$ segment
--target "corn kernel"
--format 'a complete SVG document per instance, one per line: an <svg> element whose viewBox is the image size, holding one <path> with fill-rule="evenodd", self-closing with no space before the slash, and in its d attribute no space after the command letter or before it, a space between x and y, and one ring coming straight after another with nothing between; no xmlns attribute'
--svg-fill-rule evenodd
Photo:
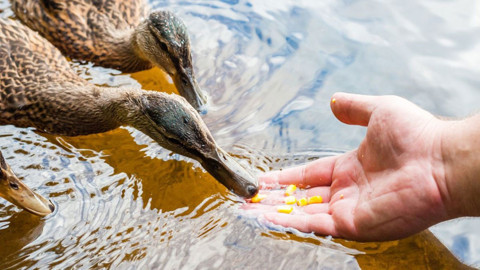
<svg viewBox="0 0 480 270"><path fill-rule="evenodd" d="M278 206L277 209L278 212L283 213L289 214L290 213L293 211L293 207L289 205L281 205L283 206Z"/></svg>
<svg viewBox="0 0 480 270"><path fill-rule="evenodd" d="M307 205L308 201L307 203L307 198L302 198L298 200L297 201L297 205L299 206L303 206Z"/></svg>
<svg viewBox="0 0 480 270"><path fill-rule="evenodd" d="M340 199L343 199L344 197L344 195L342 193L340 196Z"/></svg>
<svg viewBox="0 0 480 270"><path fill-rule="evenodd" d="M308 200L308 204L321 203L323 202L323 198L320 196L311 196L313 197L309 197Z"/></svg>
<svg viewBox="0 0 480 270"><path fill-rule="evenodd" d="M267 196L263 194L258 194L258 193L253 197L251 198L251 202L254 203L258 203L267 197Z"/></svg>
<svg viewBox="0 0 480 270"><path fill-rule="evenodd" d="M286 196L290 196L294 194L297 188L295 185L292 184L290 185L286 188L285 194Z"/></svg>
<svg viewBox="0 0 480 270"><path fill-rule="evenodd" d="M284 199L285 204L290 204L288 205L292 204L295 204L296 203L296 199L295 196L289 196Z"/></svg>

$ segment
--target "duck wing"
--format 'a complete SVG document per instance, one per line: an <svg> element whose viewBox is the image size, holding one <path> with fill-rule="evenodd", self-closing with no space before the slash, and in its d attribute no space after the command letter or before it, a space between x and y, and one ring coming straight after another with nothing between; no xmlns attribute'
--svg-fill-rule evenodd
<svg viewBox="0 0 480 270"><path fill-rule="evenodd" d="M12 9L18 18L29 27L38 32L58 48L63 54L73 58L92 62L102 65L103 58L108 60L107 55L111 54L116 43L123 42L122 37L129 38L134 29L146 15L148 11L148 6L144 0L71 0L67 1L61 0L12 0ZM112 64L105 63L105 66L112 66Z"/></svg>
<svg viewBox="0 0 480 270"><path fill-rule="evenodd" d="M62 54L49 42L17 21L0 19L0 124L14 124L18 126L33 126L33 122L53 122L58 115L53 114L45 115L42 111L48 105L42 99L48 98L52 100L69 98L69 94L55 91L60 89L85 86L89 84L74 72ZM51 102L52 107L59 102Z"/></svg>

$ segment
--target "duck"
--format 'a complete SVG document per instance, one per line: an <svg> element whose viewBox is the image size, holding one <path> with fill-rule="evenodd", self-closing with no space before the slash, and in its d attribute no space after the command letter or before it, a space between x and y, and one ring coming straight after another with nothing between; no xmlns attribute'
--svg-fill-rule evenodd
<svg viewBox="0 0 480 270"><path fill-rule="evenodd" d="M255 178L230 155L218 146L199 113L182 96L132 87L105 87L95 85L78 76L73 70L67 60L56 47L36 32L17 21L9 19L0 19L0 125L13 125L19 127L32 127L41 132L59 135L70 136L86 135L104 132L123 126L130 126L146 134L162 147L198 161L203 168L228 189L245 198L253 197L258 192L258 184Z"/></svg>
<svg viewBox="0 0 480 270"><path fill-rule="evenodd" d="M193 68L189 36L184 22L172 12L165 10L150 12L147 3L143 0L75 0L71 1L57 0L11 0L11 7L17 18L32 29L38 32L53 44L66 56L78 60L91 62L100 66L117 69L123 72L135 72L145 70L156 66L164 70L172 79L180 95L184 96L191 105L201 112L205 112L206 96L197 83Z"/></svg>
<svg viewBox="0 0 480 270"><path fill-rule="evenodd" d="M51 213L55 210L55 206L48 199L33 191L24 183L20 181L6 161L1 151L0 152L0 196L8 201L21 208L22 208L31 213L40 216L45 216Z"/></svg>

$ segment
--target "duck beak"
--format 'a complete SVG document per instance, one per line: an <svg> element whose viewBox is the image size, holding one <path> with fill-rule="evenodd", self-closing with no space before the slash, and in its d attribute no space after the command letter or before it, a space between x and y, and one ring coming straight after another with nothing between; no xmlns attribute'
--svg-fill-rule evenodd
<svg viewBox="0 0 480 270"><path fill-rule="evenodd" d="M22 182L16 179L15 183L18 188L16 189L9 188L6 190L0 192L0 195L10 202L23 209L33 214L40 216L45 216L53 212L55 208L53 204L48 200L42 196L34 192L26 185Z"/></svg>
<svg viewBox="0 0 480 270"><path fill-rule="evenodd" d="M258 190L258 184L255 178L249 173L227 153L220 148L217 148L213 157L204 158L201 162L202 166L216 179L231 191L246 198L250 198L257 194Z"/></svg>
<svg viewBox="0 0 480 270"><path fill-rule="evenodd" d="M198 85L194 76L192 72L185 72L184 74L180 73L174 76L174 81L175 85L181 96L183 96L196 110L200 112L204 112L207 101L206 95L203 92Z"/></svg>

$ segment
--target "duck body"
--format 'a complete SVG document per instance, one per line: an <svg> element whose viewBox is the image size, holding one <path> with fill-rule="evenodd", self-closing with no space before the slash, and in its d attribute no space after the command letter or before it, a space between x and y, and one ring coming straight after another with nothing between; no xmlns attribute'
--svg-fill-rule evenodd
<svg viewBox="0 0 480 270"><path fill-rule="evenodd" d="M132 88L98 87L79 77L72 69L59 50L38 34L16 21L0 19L0 124L5 125L10 124L20 127L34 127L40 131L55 134L71 136L92 134L108 131L123 125L129 125L143 132L165 148L199 161L206 170L229 189L242 196L251 197L258 191L254 178L229 155L217 145L205 124L195 109L181 96Z"/></svg>
<svg viewBox="0 0 480 270"><path fill-rule="evenodd" d="M98 89L75 74L64 57L55 47L32 31L17 22L2 20L0 28L0 85L1 89L0 96L0 124L12 124L19 127L34 127L44 132L66 135L79 135L91 133L92 129L103 128L99 132L105 131L115 128L116 124L104 119L102 110L97 106L89 107L84 103L95 104L98 97ZM91 119L82 118L81 115L88 115Z"/></svg>
<svg viewBox="0 0 480 270"><path fill-rule="evenodd" d="M100 1L78 0L61 1L43 0L21 0L12 2L12 8L19 19L32 29L38 32L58 48L63 54L72 58L92 62L98 65L117 69L127 72L135 72L151 68L154 64L146 59L141 59L134 50L130 40L135 28L148 13L147 6L144 0L113 1L109 0Z"/></svg>
<svg viewBox="0 0 480 270"><path fill-rule="evenodd" d="M124 72L135 72L151 68L155 65L166 71L172 78L180 94L198 110L206 103L206 97L200 89L195 78L190 49L190 42L184 23L172 13L167 11L157 11L150 14L147 3L143 0L71 0L67 1L55 0L12 0L12 9L20 20L32 29L38 32L58 48L64 55L74 59L88 61L100 66L118 69Z"/></svg>

